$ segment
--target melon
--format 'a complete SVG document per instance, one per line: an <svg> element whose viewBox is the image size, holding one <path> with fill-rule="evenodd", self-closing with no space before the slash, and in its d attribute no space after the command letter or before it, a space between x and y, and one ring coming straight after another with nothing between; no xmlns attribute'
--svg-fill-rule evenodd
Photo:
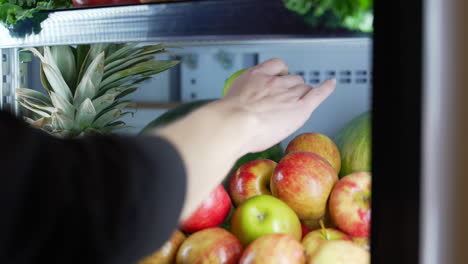
<svg viewBox="0 0 468 264"><path fill-rule="evenodd" d="M371 112L364 112L353 119L341 129L336 138L335 142L336 142L341 154L341 169L339 174L340 178L357 171L371 171Z"/></svg>

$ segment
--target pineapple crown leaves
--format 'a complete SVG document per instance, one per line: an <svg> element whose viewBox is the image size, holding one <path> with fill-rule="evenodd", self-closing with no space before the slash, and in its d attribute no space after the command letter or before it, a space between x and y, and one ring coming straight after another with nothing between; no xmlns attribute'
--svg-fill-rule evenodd
<svg viewBox="0 0 468 264"><path fill-rule="evenodd" d="M127 126L119 119L132 112L124 112L124 109L134 105L131 101L123 100L124 97L136 91L139 84L149 79L154 75L174 67L180 61L172 60L155 60L156 55L168 52L166 48L176 48L162 44L141 46L136 43L130 44L99 44L71 46L58 46L38 48L26 48L40 59L40 78L46 93L41 92L26 88L17 88L18 101L25 108L33 112L35 116L27 120L33 127L37 127L57 136L77 136L100 133L107 133Z"/></svg>

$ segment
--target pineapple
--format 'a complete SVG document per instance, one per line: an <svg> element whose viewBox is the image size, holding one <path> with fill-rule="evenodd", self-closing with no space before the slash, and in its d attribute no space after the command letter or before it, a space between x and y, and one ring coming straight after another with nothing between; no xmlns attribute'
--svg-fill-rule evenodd
<svg viewBox="0 0 468 264"><path fill-rule="evenodd" d="M134 42L133 44L99 44L71 46L57 46L38 48L26 48L40 59L40 78L46 93L26 88L17 89L18 100L19 104L33 113L32 118L25 118L33 127L42 129L53 135L60 137L74 137L93 134L104 134L127 126L118 119L133 112L125 112L126 108L131 107L134 103L123 98L137 90L139 84L157 74L177 65L180 61L172 60L153 60L157 54L165 53L169 47L162 44L141 46Z"/></svg>

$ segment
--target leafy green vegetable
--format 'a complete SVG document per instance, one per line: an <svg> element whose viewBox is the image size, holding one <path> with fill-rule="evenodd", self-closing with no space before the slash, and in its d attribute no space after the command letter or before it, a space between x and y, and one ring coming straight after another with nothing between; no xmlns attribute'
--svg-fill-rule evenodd
<svg viewBox="0 0 468 264"><path fill-rule="evenodd" d="M40 11L72 7L72 2L69 0L50 0L46 1L40 0L0 0L0 23L10 30L13 35L21 36L31 32L38 33L40 30L40 23L47 18L48 14Z"/></svg>
<svg viewBox="0 0 468 264"><path fill-rule="evenodd" d="M286 7L287 8L303 16L306 22L315 26L322 24L331 27L344 27L351 30L356 30L364 32L372 32L373 14L373 0L283 0Z"/></svg>

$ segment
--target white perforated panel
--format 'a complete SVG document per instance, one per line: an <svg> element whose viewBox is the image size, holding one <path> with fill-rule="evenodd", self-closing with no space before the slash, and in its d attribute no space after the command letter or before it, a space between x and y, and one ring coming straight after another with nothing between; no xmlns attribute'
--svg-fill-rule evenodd
<svg viewBox="0 0 468 264"><path fill-rule="evenodd" d="M210 46L185 48L184 52L191 55L190 61L185 59L181 69L181 93L183 102L207 98L220 98L224 82L232 73L240 69L254 65L256 61L261 62L270 58L277 57L282 59L288 64L290 73L302 75L306 82L312 85L317 85L327 79L336 78L338 82L336 90L314 113L308 122L296 133L291 137L304 132L318 132L323 133L333 138L341 128L351 119L361 113L370 109L371 97L371 41L367 39L353 39L344 41L324 40L313 40L309 42L295 43L281 43L254 45ZM225 61L219 59L219 54L224 55ZM285 145L292 139L285 140Z"/></svg>

